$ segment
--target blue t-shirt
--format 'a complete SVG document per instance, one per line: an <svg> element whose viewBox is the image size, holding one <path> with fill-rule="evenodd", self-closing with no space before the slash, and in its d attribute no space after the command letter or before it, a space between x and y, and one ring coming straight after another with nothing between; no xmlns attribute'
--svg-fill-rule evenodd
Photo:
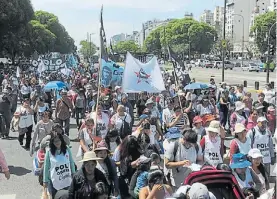
<svg viewBox="0 0 277 199"><path fill-rule="evenodd" d="M148 182L148 173L147 171L143 171L142 174L141 172L137 179L136 185L136 189L140 190L142 188L146 186Z"/></svg>

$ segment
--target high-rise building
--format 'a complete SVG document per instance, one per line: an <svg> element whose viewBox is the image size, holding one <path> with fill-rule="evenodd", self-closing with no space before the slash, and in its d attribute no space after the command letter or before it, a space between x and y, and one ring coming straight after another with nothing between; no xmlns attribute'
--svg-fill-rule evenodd
<svg viewBox="0 0 277 199"><path fill-rule="evenodd" d="M226 38L230 40L233 44L234 48L233 49L233 53L241 53L242 51L242 47L244 46L243 54L247 53L246 48L246 47L252 39L249 37L250 33L250 29L253 25L255 16L262 13L267 11L269 6L270 6L270 0L255 0L257 1L249 0L227 0L226 21Z"/></svg>
<svg viewBox="0 0 277 199"><path fill-rule="evenodd" d="M122 33L120 34L118 34L111 37L111 41L113 45L115 45L119 42L127 40L126 39L126 34Z"/></svg>
<svg viewBox="0 0 277 199"><path fill-rule="evenodd" d="M213 15L213 24L219 38L223 37L222 36L223 25L224 11L224 7L216 6L216 7L213 13L214 17Z"/></svg>
<svg viewBox="0 0 277 199"><path fill-rule="evenodd" d="M201 14L200 18L200 22L202 22L212 25L214 20L214 17L212 12L210 11L212 10L203 10L205 11Z"/></svg>

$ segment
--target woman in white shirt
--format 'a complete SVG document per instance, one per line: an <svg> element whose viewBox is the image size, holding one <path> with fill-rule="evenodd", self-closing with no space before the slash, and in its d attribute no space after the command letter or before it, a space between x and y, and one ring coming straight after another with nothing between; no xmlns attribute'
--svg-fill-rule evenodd
<svg viewBox="0 0 277 199"><path fill-rule="evenodd" d="M34 118L35 123L37 123L37 121L41 121L39 120L43 119L43 113L46 111L50 110L48 103L45 103L43 98L40 97L36 103L34 107L34 112L38 113L36 115L37 118ZM50 117L51 119L51 114Z"/></svg>
<svg viewBox="0 0 277 199"><path fill-rule="evenodd" d="M272 99L275 95L275 91L276 90L272 89L271 84L267 83L265 86L265 90L264 88L263 92L265 96L264 101L267 101L265 102L270 103Z"/></svg>
<svg viewBox="0 0 277 199"><path fill-rule="evenodd" d="M19 112L20 116L19 121L19 135L18 139L21 146L23 145L23 140L26 133L26 141L25 146L26 150L29 150L32 136L33 118L33 113L34 113L33 109L31 109L30 105L30 101L29 99L25 99L22 106L21 106L17 112Z"/></svg>
<svg viewBox="0 0 277 199"><path fill-rule="evenodd" d="M97 109L97 113L96 110L96 104L94 107L94 111L90 114L90 118L91 118L96 122L97 122L95 127L94 127L96 130L96 136L98 136L102 138L103 140L106 137L108 129L109 129L109 117L106 113L102 111L103 109L103 104L101 103L99 103Z"/></svg>
<svg viewBox="0 0 277 199"><path fill-rule="evenodd" d="M257 175L258 176L260 181L262 185L260 190L260 195L261 195L266 192L269 188L269 181L267 173L263 164L262 165L262 160L263 156L258 148L254 148L250 150L248 154L248 157L252 164L252 166L251 166L253 170Z"/></svg>
<svg viewBox="0 0 277 199"><path fill-rule="evenodd" d="M22 80L22 83L20 91L22 95L22 97L23 99L28 98L30 98L31 88L28 84L28 81L26 80Z"/></svg>
<svg viewBox="0 0 277 199"><path fill-rule="evenodd" d="M123 105L119 105L117 108L117 112L116 114L112 116L111 120L111 124L113 128L115 128L120 132L121 129L123 124L125 120L129 125L130 126L132 120L130 115L129 114L125 112L125 107Z"/></svg>

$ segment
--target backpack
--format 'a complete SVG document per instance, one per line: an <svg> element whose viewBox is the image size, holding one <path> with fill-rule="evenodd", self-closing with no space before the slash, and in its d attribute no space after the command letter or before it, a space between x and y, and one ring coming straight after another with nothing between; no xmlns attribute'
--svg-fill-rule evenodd
<svg viewBox="0 0 277 199"><path fill-rule="evenodd" d="M84 99L78 96L76 99L75 106L78 108L84 108Z"/></svg>
<svg viewBox="0 0 277 199"><path fill-rule="evenodd" d="M131 134L132 130L128 122L126 122L126 120L127 114L122 121L122 125L119 131L120 138L123 139L127 136Z"/></svg>
<svg viewBox="0 0 277 199"><path fill-rule="evenodd" d="M176 162L176 159L175 159L179 145L179 140L180 139L176 140L174 144L174 148L173 153L174 157L173 161ZM196 157L199 151L199 147L197 143L195 146L196 153ZM179 168L176 168L177 172L179 172L178 169Z"/></svg>

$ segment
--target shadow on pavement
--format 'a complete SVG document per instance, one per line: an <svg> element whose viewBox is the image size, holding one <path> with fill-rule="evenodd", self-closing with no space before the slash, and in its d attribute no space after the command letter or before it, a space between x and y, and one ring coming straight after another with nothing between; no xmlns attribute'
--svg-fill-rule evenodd
<svg viewBox="0 0 277 199"><path fill-rule="evenodd" d="M31 170L25 168L18 166L20 167L9 166L10 173L11 175L22 176L32 172Z"/></svg>

